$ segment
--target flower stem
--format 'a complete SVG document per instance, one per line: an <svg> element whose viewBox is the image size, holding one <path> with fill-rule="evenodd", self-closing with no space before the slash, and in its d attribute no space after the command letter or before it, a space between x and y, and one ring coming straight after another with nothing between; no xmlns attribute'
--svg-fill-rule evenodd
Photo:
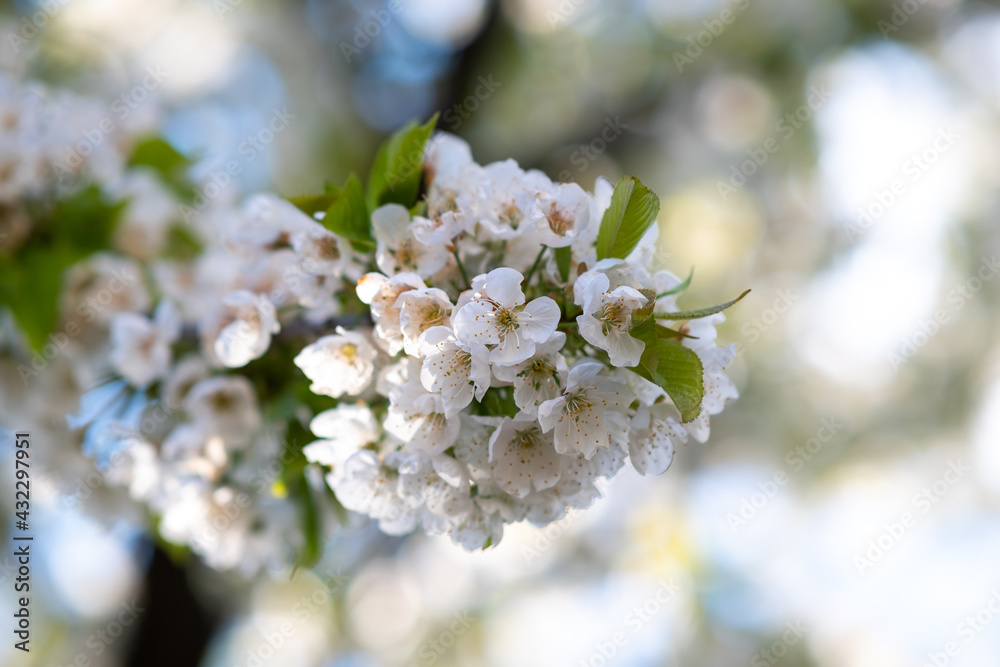
<svg viewBox="0 0 1000 667"><path fill-rule="evenodd" d="M527 275L526 275L524 283L525 287L529 285L532 278L539 265L544 254L547 249L547 246L543 246L536 258Z"/></svg>
<svg viewBox="0 0 1000 667"><path fill-rule="evenodd" d="M462 278L464 282L467 289L471 289L471 283L465 268L459 256L457 245L453 251L453 255L455 258Z"/></svg>

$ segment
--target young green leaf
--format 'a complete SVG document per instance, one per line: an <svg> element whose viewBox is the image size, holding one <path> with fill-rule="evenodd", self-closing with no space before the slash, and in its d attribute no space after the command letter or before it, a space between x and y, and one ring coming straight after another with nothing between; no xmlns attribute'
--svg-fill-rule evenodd
<svg viewBox="0 0 1000 667"><path fill-rule="evenodd" d="M686 311L681 311L670 313L655 313L657 319L682 320L688 320L701 318L718 313L734 305L744 298L751 290L747 289L740 295L736 298L725 303L714 306L696 310Z"/></svg>
<svg viewBox="0 0 1000 667"><path fill-rule="evenodd" d="M324 212L332 205L339 195L339 189L328 185L327 192L317 195L306 195L286 197L287 200L301 210L302 212L311 217L320 212Z"/></svg>
<svg viewBox="0 0 1000 667"><path fill-rule="evenodd" d="M703 368L701 360L694 351L673 340L659 338L656 345L657 351L657 382L666 392L680 412L683 422L689 422L697 418L701 411L701 406L704 395Z"/></svg>
<svg viewBox="0 0 1000 667"><path fill-rule="evenodd" d="M609 207L602 219L597 238L597 256L599 260L607 258L625 258L632 252L650 226L655 222L660 206L659 198L635 177L626 176L619 180L615 187Z"/></svg>
<svg viewBox="0 0 1000 667"><path fill-rule="evenodd" d="M656 295L656 299L680 293L687 289L689 287L693 277L694 270L693 266L686 279L675 287L669 290Z"/></svg>
<svg viewBox="0 0 1000 667"><path fill-rule="evenodd" d="M648 319L630 331L630 335L646 344L638 366L631 369L644 378L662 387L678 409L684 422L693 421L700 413L704 393L703 380L703 367L700 359L694 351L671 339L670 335L679 333L656 324L653 319Z"/></svg>
<svg viewBox="0 0 1000 667"><path fill-rule="evenodd" d="M361 185L356 175L351 174L343 189L336 193L334 201L327 210L322 223L329 230L342 237L363 245L371 245L373 241L370 226L370 218Z"/></svg>
<svg viewBox="0 0 1000 667"><path fill-rule="evenodd" d="M418 195L421 181L425 145L435 127L438 117L436 113L424 126L411 122L393 135L379 148L368 182L367 202L371 210L388 203L397 203L409 208L414 204Z"/></svg>

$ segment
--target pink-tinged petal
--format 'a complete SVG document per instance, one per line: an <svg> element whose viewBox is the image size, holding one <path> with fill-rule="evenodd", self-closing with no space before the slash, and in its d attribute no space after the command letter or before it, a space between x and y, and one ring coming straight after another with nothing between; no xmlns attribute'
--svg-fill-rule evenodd
<svg viewBox="0 0 1000 667"><path fill-rule="evenodd" d="M464 305L454 316L454 328L459 340L469 345L495 344L500 342L500 333L496 323L496 315L491 305L481 301L474 301Z"/></svg>
<svg viewBox="0 0 1000 667"><path fill-rule="evenodd" d="M485 284L485 290L489 297L497 302L505 308L511 309L524 303L525 297L521 287L524 278L522 274L512 268L502 267L491 271L486 275Z"/></svg>
<svg viewBox="0 0 1000 667"><path fill-rule="evenodd" d="M539 297L527 304L521 312L517 314L517 320L520 327L519 332L526 338L536 343L545 343L556 330L561 316L560 308L553 299L546 297Z"/></svg>
<svg viewBox="0 0 1000 667"><path fill-rule="evenodd" d="M514 330L506 332L503 342L490 352L490 362L497 365L514 365L522 362L534 355L535 349L534 342L519 335L520 330Z"/></svg>
<svg viewBox="0 0 1000 667"><path fill-rule="evenodd" d="M611 364L616 367L634 367L638 365L645 347L645 343L618 329L612 329L606 339L606 348L609 354Z"/></svg>

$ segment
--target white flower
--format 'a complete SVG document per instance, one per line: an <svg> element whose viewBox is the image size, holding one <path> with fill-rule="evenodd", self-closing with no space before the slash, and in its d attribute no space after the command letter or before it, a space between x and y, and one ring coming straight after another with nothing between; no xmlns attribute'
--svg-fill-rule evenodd
<svg viewBox="0 0 1000 667"><path fill-rule="evenodd" d="M535 225L541 242L550 247L565 247L571 245L578 235L589 225L592 202L590 196L579 186L573 183L567 183L553 186L541 196L538 204L544 217Z"/></svg>
<svg viewBox="0 0 1000 667"><path fill-rule="evenodd" d="M373 231L377 242L376 261L380 270L390 275L403 271L415 272L424 278L428 278L446 266L451 254L443 245L428 245L418 240L414 235L409 213L405 207L397 204L387 204L373 211L371 218Z"/></svg>
<svg viewBox="0 0 1000 667"><path fill-rule="evenodd" d="M688 433L676 417L676 410L669 403L661 402L649 407L640 404L632 421L632 428L629 438L629 458L634 468L642 475L660 475L668 469L672 461L675 449L687 442Z"/></svg>
<svg viewBox="0 0 1000 667"><path fill-rule="evenodd" d="M648 303L648 299L634 288L623 285L611 290L608 276L603 272L589 271L578 278L574 286L575 302L582 307L584 312L576 318L581 335L594 346L608 351L612 365L618 367L633 367L639 364L646 343L632 337L629 332L632 324L632 312Z"/></svg>
<svg viewBox="0 0 1000 667"><path fill-rule="evenodd" d="M514 387L514 403L528 415L535 415L540 404L561 395L568 371L565 359L559 352L566 340L566 334L556 331L547 341L536 346L535 353L530 359L513 366L495 366L492 371L498 380L512 383Z"/></svg>
<svg viewBox="0 0 1000 667"><path fill-rule="evenodd" d="M427 288L417 273L407 272L399 273L391 277L375 272L366 274L359 279L356 290L359 298L362 302L370 305L376 333L380 339L386 343L388 353L393 356L403 349L403 337L400 320L401 307L399 303L400 295L410 290Z"/></svg>
<svg viewBox="0 0 1000 667"><path fill-rule="evenodd" d="M177 362L164 381L161 391L161 397L167 408L172 410L178 408L189 391L196 383L208 377L209 373L208 367L201 355L191 354Z"/></svg>
<svg viewBox="0 0 1000 667"><path fill-rule="evenodd" d="M336 468L342 466L350 456L364 447L380 440L380 431L374 415L370 409L363 404L354 404L342 403L335 408L322 412L314 417L309 426L313 434L322 439L303 447L303 453L309 461Z"/></svg>
<svg viewBox="0 0 1000 667"><path fill-rule="evenodd" d="M523 498L533 489L539 491L555 486L560 477L563 457L557 454L551 433L544 433L534 419L519 415L514 419L505 419L502 424L493 434L490 440L490 458L494 463L494 474L502 490L518 498Z"/></svg>
<svg viewBox="0 0 1000 667"><path fill-rule="evenodd" d="M346 394L357 395L366 389L374 376L376 358L378 353L365 336L356 332L348 332L339 327L336 335L325 336L305 348L295 357L294 362L313 383L310 388L314 393L326 395L336 398Z"/></svg>
<svg viewBox="0 0 1000 667"><path fill-rule="evenodd" d="M460 421L457 417L450 419L446 416L441 394L428 393L415 378L411 377L407 382L393 389L390 393L390 404L384 426L385 430L403 442L406 450L412 452L421 451L431 455L439 455L456 442L459 433Z"/></svg>
<svg viewBox="0 0 1000 667"><path fill-rule="evenodd" d="M338 499L347 509L364 514L379 521L380 530L389 534L396 535L408 533L416 527L417 519L406 500L401 497L399 466L406 458L398 452L391 452L382 457L370 450L363 450L354 454L347 460L341 473L332 472L325 477Z"/></svg>
<svg viewBox="0 0 1000 667"><path fill-rule="evenodd" d="M140 439L131 438L123 442L123 448L116 454L115 463L106 473L108 482L117 486L127 486L131 499L150 502L155 499L161 483L162 470L155 446Z"/></svg>
<svg viewBox="0 0 1000 667"><path fill-rule="evenodd" d="M456 460L447 456L432 457L422 453L418 453L407 458L399 467L400 479L399 491L402 498L414 509L420 508L419 516L422 525L429 534L445 534L455 521L465 516L472 508L469 480Z"/></svg>
<svg viewBox="0 0 1000 667"><path fill-rule="evenodd" d="M473 396L480 402L490 385L491 376L487 349L483 346L469 347L455 338L451 329L441 326L429 328L421 337L420 353L425 357L420 374L421 383L429 392L440 392L446 417L452 418L471 403Z"/></svg>
<svg viewBox="0 0 1000 667"><path fill-rule="evenodd" d="M597 375L605 368L597 362L582 362L570 369L565 394L540 405L538 411L538 418L545 432L555 429L555 449L561 454L577 452L589 459L601 448L609 448L613 442L623 442L626 438L628 426L624 413L635 396L627 389L625 380Z"/></svg>
<svg viewBox="0 0 1000 667"><path fill-rule="evenodd" d="M501 541L503 534L503 518L497 513L488 513L476 503L471 511L461 520L457 522L451 531L451 539L457 545L470 552L495 546Z"/></svg>
<svg viewBox="0 0 1000 667"><path fill-rule="evenodd" d="M735 358L735 348L732 344L726 347L715 346L708 348L696 348L696 352L701 360L703 365L704 398L702 404L703 409L709 414L714 415L722 412L728 400L738 398L738 391L732 381L724 372L725 367Z"/></svg>
<svg viewBox="0 0 1000 667"><path fill-rule="evenodd" d="M488 344L495 345L490 354L491 363L501 365L513 365L529 359L535 352L535 344L547 341L556 330L560 317L560 308L550 297L540 297L525 305L525 296L520 287L524 277L515 270L501 267L478 277L473 281L474 299L460 308L454 318L454 327L457 337L467 345L474 346Z"/></svg>
<svg viewBox="0 0 1000 667"><path fill-rule="evenodd" d="M227 240L238 246L249 247L267 247L288 244L294 235L301 232L306 232L315 227L316 222L288 201L273 194L255 194L246 201L239 216L234 217L225 231Z"/></svg>
<svg viewBox="0 0 1000 667"><path fill-rule="evenodd" d="M231 375L210 377L195 384L184 398L183 409L197 421L204 425L208 431L222 436L229 445L240 446L244 445L260 426L260 414L252 385L245 377Z"/></svg>
<svg viewBox="0 0 1000 667"><path fill-rule="evenodd" d="M216 356L223 365L232 368L242 367L251 361L260 357L266 352L270 345L272 335L281 329L277 320L275 307L267 297L244 289L227 295L221 302L224 309L223 321L228 321L215 338L213 349Z"/></svg>
<svg viewBox="0 0 1000 667"><path fill-rule="evenodd" d="M480 221L490 236L505 240L513 238L535 228L545 217L539 205L539 194L550 187L549 180L538 172L524 172L513 159L487 165L484 169L484 187L479 199L482 210Z"/></svg>
<svg viewBox="0 0 1000 667"><path fill-rule="evenodd" d="M110 333L112 348L109 358L117 371L134 386L143 388L166 375L169 369L171 357L171 344L179 337L181 322L176 310L169 301L162 301L152 320L136 313L118 313L111 321Z"/></svg>
<svg viewBox="0 0 1000 667"><path fill-rule="evenodd" d="M314 275L343 275L347 267L351 264L352 252L350 244L345 240L329 231L320 225L314 223L308 229L294 233L291 240L292 246L299 260L298 265L304 272Z"/></svg>
<svg viewBox="0 0 1000 667"><path fill-rule="evenodd" d="M396 304L399 309L399 320L404 342L404 350L408 355L417 356L421 354L419 339L422 333L432 327L447 325L450 321L453 306L446 293L442 290L435 288L418 288L401 293L397 300Z"/></svg>

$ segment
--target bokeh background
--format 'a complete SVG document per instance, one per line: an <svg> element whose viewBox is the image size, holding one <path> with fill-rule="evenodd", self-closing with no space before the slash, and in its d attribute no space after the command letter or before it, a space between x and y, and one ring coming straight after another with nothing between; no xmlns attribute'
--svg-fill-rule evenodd
<svg viewBox="0 0 1000 667"><path fill-rule="evenodd" d="M597 504L541 531L526 524L509 527L499 548L467 555L444 538L387 539L370 526L336 538L315 570L277 581L222 575L191 560L180 566L152 545L134 517L66 511L53 494L37 496L33 651L29 656L0 644L0 663L15 665L145 665L374 667L384 665L583 666L994 667L1000 660L1000 271L1000 176L1000 9L990 3L955 0L432 0L267 2L251 0L51 0L7 3L0 26L4 68L112 101L152 69L166 73L155 92L166 138L194 160L200 178L239 156L246 166L230 196L268 188L289 196L311 192L367 169L381 139L405 122L443 112L438 127L467 139L480 163L509 157L590 189L597 176L637 175L662 196L660 251L676 274L696 268L691 304L724 301L748 286L753 292L730 312L719 338L739 346L732 372L742 396L714 421L711 441L681 449L664 477L620 473ZM2 420L34 424L35 448L71 441L61 405L15 403L17 377L4 379ZM248 161L239 147L278 111L294 118ZM11 548L0 557L4 619L13 605ZM22 34L27 20L37 28L15 54L9 34ZM137 607L136 621L118 627L124 609ZM4 522L13 494L4 486Z"/></svg>

